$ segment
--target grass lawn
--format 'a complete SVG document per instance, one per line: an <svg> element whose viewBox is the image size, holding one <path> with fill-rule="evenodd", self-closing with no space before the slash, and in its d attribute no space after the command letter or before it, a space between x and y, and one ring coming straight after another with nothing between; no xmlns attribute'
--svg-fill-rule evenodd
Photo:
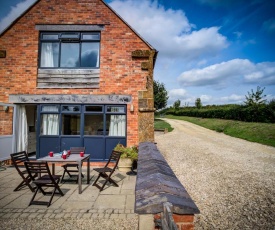
<svg viewBox="0 0 275 230"><path fill-rule="evenodd" d="M162 130L163 128L163 131L166 127L168 130L168 132L171 132L173 129L170 124L160 119L155 119L154 122L154 126L155 130Z"/></svg>
<svg viewBox="0 0 275 230"><path fill-rule="evenodd" d="M178 116L166 115L165 118L175 119L180 120L184 120L204 127L218 132L222 132L230 136L231 136L247 140L253 142L255 142L275 147L275 123L263 123L245 122L230 120L217 119L201 118L192 117ZM157 120L157 123L161 124L160 119L155 119L155 125Z"/></svg>

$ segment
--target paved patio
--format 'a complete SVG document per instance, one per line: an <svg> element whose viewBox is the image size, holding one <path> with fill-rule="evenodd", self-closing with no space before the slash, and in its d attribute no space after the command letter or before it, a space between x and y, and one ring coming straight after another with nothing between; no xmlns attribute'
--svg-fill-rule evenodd
<svg viewBox="0 0 275 230"><path fill-rule="evenodd" d="M119 187L115 187L111 185L107 184L102 192L99 192L99 189L92 185L96 177L96 172L91 169L91 179L90 184L86 184L86 176L82 182L82 194L78 194L78 185L74 182L64 182L60 184L60 188L64 192L64 196L55 195L50 207L42 205L34 205L28 206L30 200L33 194L27 187L15 192L12 190L21 182L21 178L18 174L14 167L8 166L5 171L0 171L0 219L17 218L34 218L38 219L51 218L119 218L124 219L137 218L138 215L134 213L136 176L130 176L123 172L116 171L113 175L113 179L118 182ZM56 174L62 175L62 168L59 166L56 167ZM49 199L49 196L45 197L40 193L42 199L45 198ZM83 173L86 174L86 167L83 167Z"/></svg>

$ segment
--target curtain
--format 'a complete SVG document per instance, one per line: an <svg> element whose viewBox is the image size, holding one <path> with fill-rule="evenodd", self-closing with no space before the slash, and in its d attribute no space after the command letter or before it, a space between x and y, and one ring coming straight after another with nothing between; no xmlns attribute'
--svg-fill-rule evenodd
<svg viewBox="0 0 275 230"><path fill-rule="evenodd" d="M16 116L17 124L15 130L16 146L15 152L26 151L27 151L28 147L28 126L27 121L26 110L24 105L21 105L16 107Z"/></svg>
<svg viewBox="0 0 275 230"><path fill-rule="evenodd" d="M43 114L42 117L42 130L41 134L44 135L59 135L59 115L57 114ZM55 106L44 106L43 108L43 112L57 112L58 110L59 109Z"/></svg>
<svg viewBox="0 0 275 230"><path fill-rule="evenodd" d="M41 60L41 67L54 67L53 46L53 44L51 43L42 43L42 47Z"/></svg>
<svg viewBox="0 0 275 230"><path fill-rule="evenodd" d="M110 122L109 132L109 136L125 136L126 126L126 119L125 115L111 115Z"/></svg>

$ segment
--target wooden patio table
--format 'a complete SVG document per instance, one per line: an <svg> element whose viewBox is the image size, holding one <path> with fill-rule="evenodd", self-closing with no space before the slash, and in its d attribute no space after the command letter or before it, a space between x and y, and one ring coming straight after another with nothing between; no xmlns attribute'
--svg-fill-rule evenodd
<svg viewBox="0 0 275 230"><path fill-rule="evenodd" d="M47 156L40 158L37 159L37 161L45 161L49 163L52 163L52 174L55 175L55 163L60 163L77 162L79 170L78 177L79 194L83 193L82 192L82 182L81 178L82 170L82 163L85 161L87 161L87 184L91 183L90 182L90 154L84 154L84 156L82 157L78 154L72 154L68 157L65 159L63 159L59 153L55 153L53 157Z"/></svg>

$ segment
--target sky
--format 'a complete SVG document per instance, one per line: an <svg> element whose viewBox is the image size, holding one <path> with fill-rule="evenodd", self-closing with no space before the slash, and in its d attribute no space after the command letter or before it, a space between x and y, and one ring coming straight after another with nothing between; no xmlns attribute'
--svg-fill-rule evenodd
<svg viewBox="0 0 275 230"><path fill-rule="evenodd" d="M270 0L103 0L108 4L139 34L159 52L154 71L154 79L164 84L169 96L168 106L172 106L175 101L180 100L182 106L193 106L197 98L201 99L203 105L236 104L243 104L245 97L251 90L256 91L258 86L265 88L264 93L268 102L275 97L275 0ZM36 0L0 0L0 32L4 28Z"/></svg>

